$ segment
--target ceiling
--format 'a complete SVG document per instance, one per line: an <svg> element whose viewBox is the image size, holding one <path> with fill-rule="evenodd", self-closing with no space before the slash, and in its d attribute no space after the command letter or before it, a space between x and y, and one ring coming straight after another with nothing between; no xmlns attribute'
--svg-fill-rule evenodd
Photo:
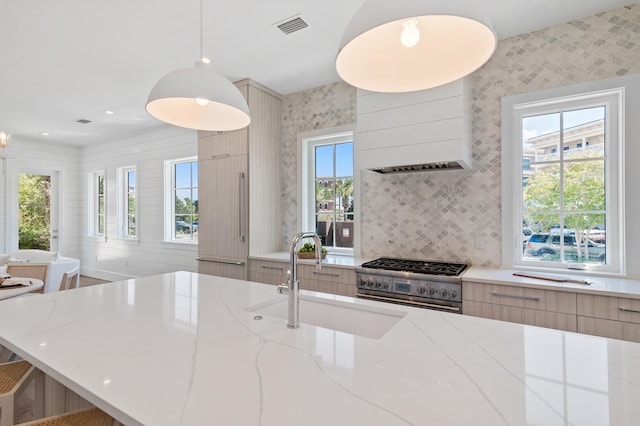
<svg viewBox="0 0 640 426"><path fill-rule="evenodd" d="M200 4L198 0L113 0L100 2L81 0L1 0L0 5L0 129L14 134L14 141L24 138L77 146L101 143L166 125L147 115L144 107L149 91L158 79L172 70L189 67L200 57ZM333 66L338 44L349 19L365 0L330 0L316 1L292 0L203 0L203 51L212 61L212 67L233 81L249 77L282 94L287 94L339 80ZM627 4L630 0L482 0L488 14L500 39L608 10ZM274 25L298 15L309 24L305 29L286 35ZM91 120L88 124L77 123L79 119Z"/></svg>

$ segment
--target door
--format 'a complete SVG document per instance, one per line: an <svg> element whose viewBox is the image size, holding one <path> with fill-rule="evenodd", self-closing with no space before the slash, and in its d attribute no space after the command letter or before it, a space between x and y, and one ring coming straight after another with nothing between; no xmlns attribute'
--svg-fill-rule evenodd
<svg viewBox="0 0 640 426"><path fill-rule="evenodd" d="M242 155L232 156L205 160L199 162L200 184L199 217L199 257L210 260L225 260L246 261L248 254L248 242L246 237L248 225L247 196L248 191L247 178L247 155Z"/></svg>
<svg viewBox="0 0 640 426"><path fill-rule="evenodd" d="M59 242L58 201L59 197L58 172L42 171L27 171L18 173L17 208L17 243L18 249L37 249L49 251L59 251Z"/></svg>

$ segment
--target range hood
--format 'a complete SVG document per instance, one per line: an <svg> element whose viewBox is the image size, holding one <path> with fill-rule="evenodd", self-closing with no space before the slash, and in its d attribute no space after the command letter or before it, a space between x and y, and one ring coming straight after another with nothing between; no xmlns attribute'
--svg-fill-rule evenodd
<svg viewBox="0 0 640 426"><path fill-rule="evenodd" d="M440 163L428 163L403 166L394 166L373 168L369 170L382 174L412 173L429 171L450 170L459 170L464 168L460 162L442 162Z"/></svg>
<svg viewBox="0 0 640 426"><path fill-rule="evenodd" d="M463 79L433 89L408 93L376 93L357 89L357 119L355 140L356 164L358 170L368 170L383 174L427 172L450 170L470 169L472 164L471 139L471 88L467 80Z"/></svg>

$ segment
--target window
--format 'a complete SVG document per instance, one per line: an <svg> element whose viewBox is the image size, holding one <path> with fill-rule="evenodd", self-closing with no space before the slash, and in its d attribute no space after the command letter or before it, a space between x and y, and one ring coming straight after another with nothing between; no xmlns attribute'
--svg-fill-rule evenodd
<svg viewBox="0 0 640 426"><path fill-rule="evenodd" d="M119 213L119 237L127 239L137 239L137 180L137 176L136 167L125 167L119 169L120 206Z"/></svg>
<svg viewBox="0 0 640 426"><path fill-rule="evenodd" d="M106 209L105 184L105 176L104 172L96 172L89 175L89 183L90 211L91 216L89 222L90 229L89 231L90 235L101 237L105 235L105 213Z"/></svg>
<svg viewBox="0 0 640 426"><path fill-rule="evenodd" d="M165 216L165 240L186 243L198 243L198 237L198 162L196 157L174 160L165 162L165 185L166 191Z"/></svg>
<svg viewBox="0 0 640 426"><path fill-rule="evenodd" d="M302 138L302 198L303 202L302 221L303 230L314 230L320 237L323 245L333 252L353 253L354 241L354 188L353 133L349 131Z"/></svg>
<svg viewBox="0 0 640 426"><path fill-rule="evenodd" d="M622 143L621 114L623 89L603 91L511 105L513 151L512 155L513 179L504 181L513 186L513 224L512 235L520 236L512 252L514 265L565 269L572 268L621 273L622 250L620 240L622 225L620 187L622 163L620 153ZM522 228L531 229L534 234L527 240L523 238ZM576 140L583 141L588 137L590 143L584 146Z"/></svg>

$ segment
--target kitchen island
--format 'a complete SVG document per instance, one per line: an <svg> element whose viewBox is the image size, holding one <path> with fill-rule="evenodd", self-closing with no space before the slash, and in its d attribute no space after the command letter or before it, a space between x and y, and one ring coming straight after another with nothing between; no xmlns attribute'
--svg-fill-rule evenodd
<svg viewBox="0 0 640 426"><path fill-rule="evenodd" d="M333 315L334 328L306 324L302 304L300 329L287 329L286 320L268 313L273 304L285 299L273 286L185 272L167 274L0 302L0 342L126 425L386 425L633 425L640 417L640 344L422 309L302 291L303 297L349 313ZM368 334L368 320L358 322L358 312L392 319L386 332Z"/></svg>

